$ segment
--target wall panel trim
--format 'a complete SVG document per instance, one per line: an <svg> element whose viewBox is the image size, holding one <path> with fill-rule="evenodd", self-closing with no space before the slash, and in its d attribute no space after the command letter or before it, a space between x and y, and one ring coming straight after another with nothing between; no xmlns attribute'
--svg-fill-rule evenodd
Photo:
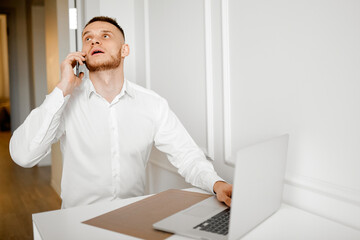
<svg viewBox="0 0 360 240"><path fill-rule="evenodd" d="M231 156L232 152L231 141L231 97L230 66L229 33L229 13L228 9L229 5L229 0L222 0L222 52L223 60L222 58L223 66L223 97L224 131L224 158L226 163L231 163Z"/></svg>
<svg viewBox="0 0 360 240"><path fill-rule="evenodd" d="M287 174L285 181L283 196L283 201L289 204L304 210L355 229L360 230L360 189L353 189L316 179L293 173L294 174Z"/></svg>
<svg viewBox="0 0 360 240"><path fill-rule="evenodd" d="M146 87L147 89L151 89L151 80L150 61L150 33L149 26L150 28L149 17L149 0L144 0L144 20L145 42L145 69Z"/></svg>
<svg viewBox="0 0 360 240"><path fill-rule="evenodd" d="M204 6L205 28L205 40L206 74L206 94L207 116L207 152L205 153L209 159L214 160L214 105L213 96L214 98L213 91L213 72L212 74L213 66L212 41L212 37L211 6L211 0L204 0Z"/></svg>

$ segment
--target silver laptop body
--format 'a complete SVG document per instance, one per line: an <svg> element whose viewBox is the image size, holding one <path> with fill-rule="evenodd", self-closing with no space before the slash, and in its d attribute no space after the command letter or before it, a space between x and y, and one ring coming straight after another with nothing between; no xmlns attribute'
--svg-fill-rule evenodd
<svg viewBox="0 0 360 240"><path fill-rule="evenodd" d="M229 233L225 235L202 230L200 230L201 223L227 209L226 205L218 201L215 196L202 201L186 209L168 217L154 224L153 227L156 229L181 235L199 239L239 239L278 210L281 204L288 143L288 135L283 135L276 138L246 147L238 151L236 158L232 199L232 205L230 209L230 216Z"/></svg>

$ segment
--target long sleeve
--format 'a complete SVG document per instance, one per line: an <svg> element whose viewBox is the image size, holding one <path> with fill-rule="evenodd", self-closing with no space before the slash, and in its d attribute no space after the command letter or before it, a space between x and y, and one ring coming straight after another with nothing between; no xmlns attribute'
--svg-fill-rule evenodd
<svg viewBox="0 0 360 240"><path fill-rule="evenodd" d="M169 160L178 170L179 174L183 176L186 181L197 187L199 187L213 194L213 186L216 181L225 181L217 175L210 161L207 160L204 154L196 144L181 123L174 113L170 110L166 100L162 99L160 105L158 125L155 136L155 146L161 151L167 154Z"/></svg>
<svg viewBox="0 0 360 240"><path fill-rule="evenodd" d="M25 167L31 167L35 165L48 154L50 153L52 144L60 138L64 131L62 117L62 113L70 96L64 97L61 89L55 88L46 98L42 104L42 105L32 111L21 126L17 129L16 129L11 138L9 148L12 159L19 165Z"/></svg>

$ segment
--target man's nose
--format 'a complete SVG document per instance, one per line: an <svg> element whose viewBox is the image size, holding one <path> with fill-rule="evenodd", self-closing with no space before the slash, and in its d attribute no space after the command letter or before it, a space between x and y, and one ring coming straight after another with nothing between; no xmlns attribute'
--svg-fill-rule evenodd
<svg viewBox="0 0 360 240"><path fill-rule="evenodd" d="M101 44L101 41L97 38L94 37L92 40L91 44L93 45L97 44Z"/></svg>

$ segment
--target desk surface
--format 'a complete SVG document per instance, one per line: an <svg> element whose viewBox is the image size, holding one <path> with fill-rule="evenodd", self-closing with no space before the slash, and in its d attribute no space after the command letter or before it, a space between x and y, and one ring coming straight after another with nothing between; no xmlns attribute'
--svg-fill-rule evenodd
<svg viewBox="0 0 360 240"><path fill-rule="evenodd" d="M111 239L136 239L136 238L81 223L84 221L148 197L142 196L133 198L118 200L73 208L33 214L34 240L57 240L70 239L85 240L100 239L104 240ZM310 239L316 240L323 239L329 240L348 239L360 239L360 231L345 226L288 205L283 204L277 212L248 234L243 238L244 240L259 239L270 239L283 240ZM167 239L175 240L176 239L180 240L189 239L175 235ZM205 192L195 188L191 188L190 191Z"/></svg>

